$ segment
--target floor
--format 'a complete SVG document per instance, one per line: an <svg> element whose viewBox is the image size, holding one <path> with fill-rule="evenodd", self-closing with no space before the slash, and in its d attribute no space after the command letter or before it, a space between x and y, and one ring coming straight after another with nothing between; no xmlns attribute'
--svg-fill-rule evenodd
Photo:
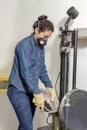
<svg viewBox="0 0 87 130"><path fill-rule="evenodd" d="M2 92L1 94L0 92L0 130L17 130L18 125L18 121L16 117L15 113L11 105L7 96L6 92Z"/></svg>

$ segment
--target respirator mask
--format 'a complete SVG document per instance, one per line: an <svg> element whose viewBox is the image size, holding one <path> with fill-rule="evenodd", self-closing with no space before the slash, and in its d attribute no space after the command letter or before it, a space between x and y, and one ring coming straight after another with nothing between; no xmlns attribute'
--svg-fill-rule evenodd
<svg viewBox="0 0 87 130"><path fill-rule="evenodd" d="M48 38L44 38L38 37L40 38L37 38L38 45L41 46L46 46Z"/></svg>

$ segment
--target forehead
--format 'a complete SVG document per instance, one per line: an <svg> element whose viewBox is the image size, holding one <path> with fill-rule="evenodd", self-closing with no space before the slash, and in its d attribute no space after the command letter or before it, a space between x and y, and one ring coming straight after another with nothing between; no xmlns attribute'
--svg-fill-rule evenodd
<svg viewBox="0 0 87 130"><path fill-rule="evenodd" d="M51 36L52 32L51 30L47 30L43 32L40 32L44 35L42 36Z"/></svg>

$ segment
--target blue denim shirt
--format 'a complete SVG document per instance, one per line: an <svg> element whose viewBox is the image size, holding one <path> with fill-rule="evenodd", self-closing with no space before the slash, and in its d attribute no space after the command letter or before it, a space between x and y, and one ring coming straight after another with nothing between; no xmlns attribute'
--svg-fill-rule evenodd
<svg viewBox="0 0 87 130"><path fill-rule="evenodd" d="M48 76L46 68L44 61L44 47L38 47L36 43L34 38L34 34L31 34L31 35L25 38L19 42L16 46L15 51L14 60L11 72L8 83L14 86L20 90L26 92L24 91L28 92L37 93L37 94L41 92L40 91L38 87L38 80L40 79L43 83L45 86L46 87L52 87L52 84Z"/></svg>

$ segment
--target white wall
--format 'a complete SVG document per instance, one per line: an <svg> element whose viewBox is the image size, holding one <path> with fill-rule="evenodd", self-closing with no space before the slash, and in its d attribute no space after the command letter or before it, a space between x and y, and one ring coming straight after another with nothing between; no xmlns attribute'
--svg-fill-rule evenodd
<svg viewBox="0 0 87 130"><path fill-rule="evenodd" d="M86 23L87 18L86 11L86 6L87 2L84 2L80 0L76 1L78 0L72 1L74 0L66 0L68 1L62 0L61 1L55 0L56 1L50 0L14 0L7 0L9 1L4 0L0 0L0 60L1 58L0 67L0 77L8 77L10 72L11 67L13 58L13 53L14 47L18 41L28 35L32 32L32 27L33 23L37 18L39 15L44 14L48 15L50 20L52 20L55 26L55 32L49 40L48 46L46 48L46 61L48 68L49 72L51 73L51 71L54 72L54 73L51 74L52 79L54 80L54 74L56 69L58 70L58 58L59 52L58 47L59 43L58 39L59 27L63 25L65 21L67 16L66 13L67 9L72 6L75 6L77 10L78 10L80 14L78 18L74 20L73 25L72 23L72 28L79 27L86 27L87 25L87 21Z"/></svg>
<svg viewBox="0 0 87 130"><path fill-rule="evenodd" d="M87 92L87 40L79 40L78 44L79 42L78 47L78 52L77 55L78 53L77 64L77 88L79 88L83 90L86 90Z"/></svg>
<svg viewBox="0 0 87 130"><path fill-rule="evenodd" d="M9 76L12 64L14 51L14 48L18 41L26 36L28 36L32 31L32 26L34 22L37 18L38 16L43 14L48 15L49 19L53 21L55 27L55 31L51 38L49 39L48 44L46 47L46 62L49 74L52 80L53 84L55 83L57 75L59 71L59 64L60 66L59 57L59 38L58 40L59 27L64 25L64 21L65 22L67 18L66 11L72 6L73 6L78 10L80 14L79 15L71 24L71 28L80 28L87 27L87 1L85 0L85 2L81 0L0 0L0 60L1 58L0 65L0 77L7 77ZM87 55L87 51L86 42L85 43L85 48L81 47L79 49L79 58L78 58L80 62L84 62L84 72L86 68L85 64L87 64L87 60L85 60ZM84 82L84 89L86 89L86 83L87 85L86 78L87 76L83 75L81 76L83 69L81 69L81 68L83 64L79 66L78 67L78 72L80 76L77 76L77 82L78 86L82 84L82 79ZM39 126L45 124L45 117L44 119L44 123L40 123L42 122L39 120L39 123L37 120L37 126ZM84 56L82 53L82 49L84 49L86 54L85 57ZM42 116L39 118L42 119Z"/></svg>

